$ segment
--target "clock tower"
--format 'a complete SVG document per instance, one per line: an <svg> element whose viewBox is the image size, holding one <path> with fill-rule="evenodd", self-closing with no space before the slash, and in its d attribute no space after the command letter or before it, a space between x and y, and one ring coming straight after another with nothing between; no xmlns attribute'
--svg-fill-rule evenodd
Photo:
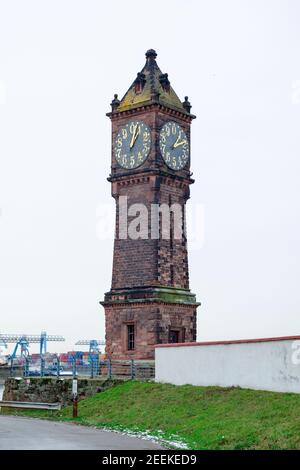
<svg viewBox="0 0 300 470"><path fill-rule="evenodd" d="M103 304L105 311L106 335L106 354L113 359L154 359L154 346L159 343L192 342L196 340L196 310L199 304L189 288L189 281L185 213L185 206L190 194L189 188L193 181L190 170L190 124L195 117L191 113L191 106L187 97L182 103L171 86L168 75L162 73L156 62L156 53L153 49L146 51L146 64L121 100L115 94L109 115L112 123L112 156L111 171L108 180L111 184L113 197L116 203L116 228L114 246L112 281L111 290L105 294Z"/></svg>

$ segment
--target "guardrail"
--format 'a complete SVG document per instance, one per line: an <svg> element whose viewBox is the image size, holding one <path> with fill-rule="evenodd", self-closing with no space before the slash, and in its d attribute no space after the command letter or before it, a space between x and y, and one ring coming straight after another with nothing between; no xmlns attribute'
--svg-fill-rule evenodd
<svg viewBox="0 0 300 470"><path fill-rule="evenodd" d="M29 402L9 401L0 401L0 407L20 408L31 409L35 409L56 410L60 410L61 408L61 404L59 403L51 403L33 402Z"/></svg>
<svg viewBox="0 0 300 470"><path fill-rule="evenodd" d="M72 357L67 361L60 361L58 357L53 363L53 358L49 359L42 356L38 360L32 361L30 357L26 358L22 364L15 365L11 360L8 377L68 377L88 377L93 378L106 377L111 378L116 377L120 378L141 379L153 379L155 375L155 362L152 360L110 360L112 359L101 360L96 356L92 358L90 362L86 363L81 362Z"/></svg>

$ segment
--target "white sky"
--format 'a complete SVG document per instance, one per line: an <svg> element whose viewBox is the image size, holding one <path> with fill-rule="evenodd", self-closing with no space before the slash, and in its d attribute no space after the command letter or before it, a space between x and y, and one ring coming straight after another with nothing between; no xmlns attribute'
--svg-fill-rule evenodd
<svg viewBox="0 0 300 470"><path fill-rule="evenodd" d="M254 0L186 1L170 0L145 2L88 0L0 1L0 332L37 333L44 329L50 334L61 334L68 338L62 349L73 349L74 342L81 338L104 338L104 312L98 302L110 287L112 258L112 240L101 240L97 234L97 207L111 203L110 186L106 179L110 170L110 121L105 115L115 92L122 96L145 63L144 52L153 47L158 53L157 61L163 72L168 73L172 85L180 97L189 96L197 117L192 126L192 168L196 182L191 189L191 204L203 204L205 241L201 249L193 249L190 254L190 287L203 304L198 310L198 340L209 340L300 334L300 252L299 248L300 170L300 92L300 5L298 1ZM57 344L48 348L54 351L62 348Z"/></svg>

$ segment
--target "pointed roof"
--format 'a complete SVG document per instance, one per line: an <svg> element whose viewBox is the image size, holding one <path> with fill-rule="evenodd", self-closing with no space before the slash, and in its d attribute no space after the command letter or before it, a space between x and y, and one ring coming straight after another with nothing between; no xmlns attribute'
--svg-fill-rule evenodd
<svg viewBox="0 0 300 470"><path fill-rule="evenodd" d="M154 103L158 103L186 114L190 114L190 109L191 107L186 96L183 104L171 86L168 78L168 74L163 74L157 64L156 60L157 54L152 48L146 52L146 63L142 70L138 73L136 78L128 90L120 101L117 98L116 94L113 101L111 104L113 112L122 112L142 106Z"/></svg>

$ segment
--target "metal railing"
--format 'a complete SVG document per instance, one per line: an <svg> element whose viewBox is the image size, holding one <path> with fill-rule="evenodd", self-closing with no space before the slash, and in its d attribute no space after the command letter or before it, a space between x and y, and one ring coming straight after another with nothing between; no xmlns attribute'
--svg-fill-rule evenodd
<svg viewBox="0 0 300 470"><path fill-rule="evenodd" d="M79 361L76 357L71 357L66 361L61 361L59 356L49 358L42 355L39 358L35 357L34 360L29 356L21 360L11 360L9 367L9 377L16 377L20 376L25 377L62 377L66 376L75 377L98 378L106 378L152 379L155 375L155 365L154 361L132 360L112 360L110 359L100 360L98 355L91 357L88 362Z"/></svg>
<svg viewBox="0 0 300 470"><path fill-rule="evenodd" d="M60 410L61 408L61 404L57 402L58 403L50 403L32 402L10 401L4 401L0 400L0 408L3 407L13 408L34 409L55 410Z"/></svg>

